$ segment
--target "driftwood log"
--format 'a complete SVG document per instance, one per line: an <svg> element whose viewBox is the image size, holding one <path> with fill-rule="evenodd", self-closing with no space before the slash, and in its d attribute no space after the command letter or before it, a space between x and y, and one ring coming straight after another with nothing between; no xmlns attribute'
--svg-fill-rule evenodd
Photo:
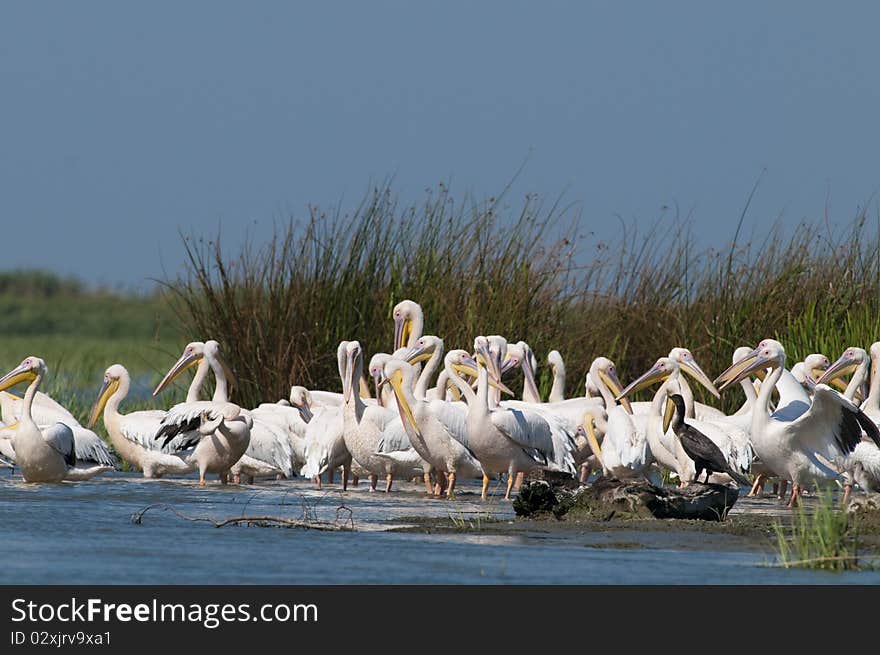
<svg viewBox="0 0 880 655"><path fill-rule="evenodd" d="M589 487L581 487L574 491L561 487L553 486L546 481L531 482L524 484L512 507L519 516L531 516L550 513L558 518L562 517L601 521L652 518L695 519L715 521L723 520L738 498L738 490L723 485L692 483L682 489L657 487L643 480L623 481L612 478L602 478Z"/></svg>

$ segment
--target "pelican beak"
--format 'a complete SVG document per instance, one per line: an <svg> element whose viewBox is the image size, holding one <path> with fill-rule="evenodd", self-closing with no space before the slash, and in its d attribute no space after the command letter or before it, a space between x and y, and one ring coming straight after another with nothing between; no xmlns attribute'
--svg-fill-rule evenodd
<svg viewBox="0 0 880 655"><path fill-rule="evenodd" d="M0 379L0 392L17 385L24 382L32 382L38 377L36 372L29 368L19 365Z"/></svg>
<svg viewBox="0 0 880 655"><path fill-rule="evenodd" d="M669 373L668 369L660 367L660 361L650 369L619 392L616 397L616 400L621 401L627 397L658 382L664 381L669 377Z"/></svg>
<svg viewBox="0 0 880 655"><path fill-rule="evenodd" d="M502 376L519 365L518 359L509 355L508 355L500 369Z"/></svg>
<svg viewBox="0 0 880 655"><path fill-rule="evenodd" d="M345 367L345 374L343 377L343 394L345 403L349 402L351 398L354 382L354 368L355 352L346 350Z"/></svg>
<svg viewBox="0 0 880 655"><path fill-rule="evenodd" d="M586 419L582 425L578 427L578 433L587 440L591 449L598 460L600 464L604 466L600 444L599 443L594 428L594 420L592 416L588 414Z"/></svg>
<svg viewBox="0 0 880 655"><path fill-rule="evenodd" d="M668 430L674 416L675 410L675 406L671 399L667 396L665 404L663 417L662 422L662 432L665 434Z"/></svg>
<svg viewBox="0 0 880 655"><path fill-rule="evenodd" d="M691 377L707 389L711 394L720 399L720 393L710 379L693 358L689 361L685 362L680 362L680 368Z"/></svg>
<svg viewBox="0 0 880 655"><path fill-rule="evenodd" d="M465 376L470 376L476 378L478 374L478 365L475 359L469 356L462 359L460 364L453 364L452 367L459 375ZM510 396L515 396L514 392L501 382L500 378L496 378L487 365L488 381L489 385ZM487 360L478 353L477 357L482 362Z"/></svg>
<svg viewBox="0 0 880 655"><path fill-rule="evenodd" d="M197 365L204 356L200 353L192 353L181 356L161 381L151 395L156 396L166 388L178 377L186 370L192 366Z"/></svg>
<svg viewBox="0 0 880 655"><path fill-rule="evenodd" d="M415 346L405 353L402 359L412 365L428 360L433 354L432 349L425 348L424 346Z"/></svg>
<svg viewBox="0 0 880 655"><path fill-rule="evenodd" d="M408 318L395 318L394 346L391 352L393 352L407 345L412 334L412 321Z"/></svg>
<svg viewBox="0 0 880 655"><path fill-rule="evenodd" d="M532 365L528 356L523 359L522 365L524 384L528 388L535 398L541 398L537 388Z"/></svg>
<svg viewBox="0 0 880 655"><path fill-rule="evenodd" d="M831 384L839 389L840 377L853 373L858 368L858 362L854 362L845 356L842 356L832 364L829 368L822 372L821 376L816 380L816 384Z"/></svg>
<svg viewBox="0 0 880 655"><path fill-rule="evenodd" d="M365 378L362 375L359 379L359 393L361 397L367 399L371 398L370 390Z"/></svg>
<svg viewBox="0 0 880 655"><path fill-rule="evenodd" d="M757 348L732 365L716 378L714 384L718 387L719 391L723 391L727 387L744 379L753 372L760 377L764 370L768 366L769 361L760 356L760 350Z"/></svg>
<svg viewBox="0 0 880 655"><path fill-rule="evenodd" d="M403 381L403 374L399 369L392 374L388 380L392 387L396 398L401 419L405 423L409 423L417 436L421 437L421 433L410 406L406 400L402 389Z"/></svg>
<svg viewBox="0 0 880 655"><path fill-rule="evenodd" d="M104 380L96 401L90 413L87 427L90 429L94 427L109 398L115 393L119 386L119 379Z"/></svg>

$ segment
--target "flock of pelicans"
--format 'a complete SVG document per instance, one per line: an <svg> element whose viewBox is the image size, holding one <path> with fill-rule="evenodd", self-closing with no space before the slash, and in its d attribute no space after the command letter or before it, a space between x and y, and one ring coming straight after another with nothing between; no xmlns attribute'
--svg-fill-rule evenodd
<svg viewBox="0 0 880 655"><path fill-rule="evenodd" d="M423 478L428 495L453 497L457 479L482 479L482 499L486 499L490 479L506 473L507 498L524 477L539 469L567 472L585 482L593 470L618 478L653 477L665 471L683 486L702 477L706 482L751 486L751 494L760 494L768 481L784 499L790 481L789 507L812 485L831 482L844 486L846 499L855 485L866 491L880 490L880 341L867 351L851 346L833 365L823 355L811 355L788 370L783 346L771 338L733 353L733 364L712 382L686 348L676 348L624 388L610 359L597 356L586 375L585 396L564 399L565 368L557 350L547 356L554 380L548 401L542 401L535 381L536 359L526 342L510 343L501 336L476 337L472 353L462 350L445 351L441 338L422 334L424 314L417 303L407 300L394 307L394 353L374 355L366 365L377 396L372 399L364 372L364 353L358 341L343 341L336 352L343 393L292 387L289 399L247 410L228 400L233 377L216 341L191 342L154 391L157 396L188 368L197 367L185 401L167 409L119 413L131 383L127 369L117 364L108 367L86 428L58 403L37 390L47 371L45 361L32 355L0 379L0 462L19 468L26 482L85 480L116 467L116 457L91 429L101 417L116 454L149 478L198 472L201 485L212 472L222 481L300 475L320 481L341 468L343 488L367 476L373 491L383 476L387 493L394 479ZM719 397L721 391L738 384L745 393L745 403L732 416L694 400L688 377ZM514 395L503 381L505 373L520 367L524 379L522 400L502 400L502 394ZM630 402L629 395L659 384L650 402ZM211 400L200 400L202 385L213 373L216 387ZM23 398L6 390L28 382Z"/></svg>

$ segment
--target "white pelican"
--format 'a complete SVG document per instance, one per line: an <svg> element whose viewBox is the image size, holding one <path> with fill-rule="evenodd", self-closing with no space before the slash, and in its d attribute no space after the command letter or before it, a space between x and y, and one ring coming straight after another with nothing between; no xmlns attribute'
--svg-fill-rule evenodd
<svg viewBox="0 0 880 655"><path fill-rule="evenodd" d="M234 376L221 354L219 343L213 340L203 342L192 342L186 346L182 354L154 391L154 395L158 394L187 369L200 363L203 359L207 361L215 377L215 391L211 401L197 401L200 388L196 387L194 395L192 385L185 402L171 408L163 420L163 426L171 431L185 427L200 415L203 408L212 408L216 403L229 403L229 387L234 381ZM275 422L256 417L249 410L241 409L241 413L246 416L251 424L247 449L231 469L236 483L242 474L251 477L271 477L281 474L291 478L293 474L293 454L290 440L286 432L280 429Z"/></svg>
<svg viewBox="0 0 880 655"><path fill-rule="evenodd" d="M872 356L859 347L848 347L838 360L828 368L817 383L828 383L839 380L841 376L852 373L851 379L842 394L852 401L857 392L862 389L868 377L869 366L875 369L871 381L871 390L862 406L862 411L876 423L880 422L880 408L877 404L877 390L880 385L876 369L880 358L880 341L871 346ZM842 467L846 476L844 488L844 504L848 501L854 479L866 492L880 491L880 449L874 442L863 435L862 439L844 461Z"/></svg>
<svg viewBox="0 0 880 655"><path fill-rule="evenodd" d="M565 382L566 372L563 359L558 350L552 350L548 353L547 360L552 372L553 380L551 390L548 398L548 402L562 402L565 398Z"/></svg>
<svg viewBox="0 0 880 655"><path fill-rule="evenodd" d="M163 439L163 448L173 444L173 451L179 451L195 447L192 453L186 456L186 460L194 464L199 470L199 485L205 485L206 473L217 473L223 482L232 468L242 457L248 449L253 421L238 405L228 402L228 382L234 378L220 355L217 341L191 342L154 391L153 396L158 394L186 369L199 363L202 358L206 359L214 373L216 383L213 401L197 400L198 390L191 387L186 402L178 404L169 409L162 420L155 436Z"/></svg>
<svg viewBox="0 0 880 655"><path fill-rule="evenodd" d="M792 508L798 500L801 488L808 483L824 479L839 479L839 473L826 463L840 460L851 452L861 440L861 428L880 446L880 433L875 425L857 406L824 384L816 385L812 402L803 412L799 406L792 410L782 402L775 412L770 413L770 398L774 386L784 378L785 350L777 340L765 339L748 355L721 374L715 381L721 390L746 377L753 371L770 367L771 371L762 385L753 414L750 438L755 451L767 467L792 481L792 491L788 506Z"/></svg>
<svg viewBox="0 0 880 655"><path fill-rule="evenodd" d="M81 425L77 419L65 408L48 395L38 392L35 397L32 409L32 416L36 424L42 429L58 423L66 424L73 431L78 466L85 464L116 467L118 463L107 445L95 432ZM7 392L0 392L0 409L4 423L13 424L20 418L23 407L23 399Z"/></svg>
<svg viewBox="0 0 880 655"><path fill-rule="evenodd" d="M343 405L316 407L314 415L309 421L305 436L306 462L300 472L302 476L314 479L318 488L321 489L321 474L328 473L331 479L336 469L342 467L343 491L347 490L348 481L352 468L352 456L345 445ZM337 351L337 362L340 379L346 376L346 366L347 340L339 344ZM314 391L309 391L310 398L314 395Z"/></svg>
<svg viewBox="0 0 880 655"><path fill-rule="evenodd" d="M126 397L130 388L130 375L123 365L115 364L106 369L103 379L103 383L91 412L88 425L92 428L103 411L104 424L111 442L121 457L143 473L145 478L156 478L169 474L187 474L195 467L185 459L189 452L177 453L163 453L158 442L154 437L166 413L162 410L146 410L133 412L124 415L119 413L119 405Z"/></svg>
<svg viewBox="0 0 880 655"><path fill-rule="evenodd" d="M379 474L384 476L386 482L385 491L389 493L394 477L411 478L416 472L423 473L424 463L413 448L407 443L407 436L394 409L374 405L368 406L354 390L363 368L363 353L358 341L345 342L345 369L342 377L344 402L343 409L344 430L343 435L346 447L355 461L370 473L371 491L375 489ZM396 434L393 439L385 434L389 430ZM394 456L381 455L384 446L386 454L394 452Z"/></svg>
<svg viewBox="0 0 880 655"><path fill-rule="evenodd" d="M662 356L651 368L622 391L621 395L631 394L658 382L663 382L651 402L646 428L646 436L653 457L661 464L677 474L681 483L685 484L695 479L698 472L695 463L682 446L681 441L675 431L668 428L672 405L671 396L678 395L681 399L683 411L683 424L691 427L710 439L722 453L730 468L742 476L750 470L752 451L747 433L735 425L714 420L701 420L687 417L688 410L682 392L682 367L676 359ZM713 481L728 483L732 477L722 474ZM665 406L668 413L662 415ZM745 478L738 476L737 481Z"/></svg>
<svg viewBox="0 0 880 655"><path fill-rule="evenodd" d="M403 300L394 306L392 314L394 322L394 333L393 352L405 347L410 348L414 347L415 343L422 334L424 323L423 311L419 304L410 300Z"/></svg>
<svg viewBox="0 0 880 655"><path fill-rule="evenodd" d="M384 374L395 396L401 419L408 435L410 444L434 471L448 474L447 497L453 497L457 478L463 476L467 478L480 477L482 470L479 462L474 454L468 447L468 430L467 426L468 408L463 402L452 402L436 399L430 401L418 398L413 392L415 369L404 360L391 360L385 365ZM447 368L476 374L476 364L464 350L454 350L447 354L444 361ZM425 489L429 495L436 495L437 491L430 483L429 471L425 471Z"/></svg>
<svg viewBox="0 0 880 655"><path fill-rule="evenodd" d="M32 356L23 360L21 364L0 379L0 392L23 382L30 382L24 397L21 416L10 442L15 453L15 464L21 468L25 482L58 482L62 480L85 480L113 468L103 465L81 468L76 467L76 453L73 433L69 426L59 422L42 430L32 417L32 407L35 396L47 370L45 362L38 357Z"/></svg>
<svg viewBox="0 0 880 655"><path fill-rule="evenodd" d="M486 337L477 337L473 345L478 355L478 384L476 394L457 372L453 371L449 377L467 399L468 405L468 446L480 463L483 474L482 498L486 499L491 473L508 473L506 499L510 500L510 492L518 471L526 472L538 468L543 468L574 473L574 462L572 454L575 446L572 436L551 423L536 412L524 410L490 406L487 365L492 368L492 375L496 380L500 379L498 360L503 360L505 347L501 348L500 358L490 352L490 343Z"/></svg>

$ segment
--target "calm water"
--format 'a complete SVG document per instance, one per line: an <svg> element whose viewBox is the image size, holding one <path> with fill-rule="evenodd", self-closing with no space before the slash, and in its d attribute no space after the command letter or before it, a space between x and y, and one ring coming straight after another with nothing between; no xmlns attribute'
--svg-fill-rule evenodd
<svg viewBox="0 0 880 655"><path fill-rule="evenodd" d="M523 535L455 534L431 535L387 532L390 527L407 524L407 516L452 517L477 523L484 516L512 520L510 504L499 500L479 504L475 485L466 485L456 501L428 500L419 494L420 486L406 483L390 495L369 492L363 484L343 495L336 484L319 491L303 480L261 483L250 487L222 487L215 483L201 490L192 479L149 481L131 474L115 474L84 483L28 485L7 470L0 470L0 532L3 542L3 582L9 584L111 584L115 583L158 584L546 583L604 584L609 583L733 583L880 583L878 572L837 574L766 568L771 555L748 547L740 540L721 535L680 532L615 531L590 533L536 532ZM189 516L208 516L219 519L244 515L268 515L301 518L305 508L322 520L333 521L339 505L350 507L357 533L261 528L223 527L185 521L168 512L149 511L139 526L129 520L132 514L153 503L164 503ZM627 548L603 546L626 544Z"/></svg>

